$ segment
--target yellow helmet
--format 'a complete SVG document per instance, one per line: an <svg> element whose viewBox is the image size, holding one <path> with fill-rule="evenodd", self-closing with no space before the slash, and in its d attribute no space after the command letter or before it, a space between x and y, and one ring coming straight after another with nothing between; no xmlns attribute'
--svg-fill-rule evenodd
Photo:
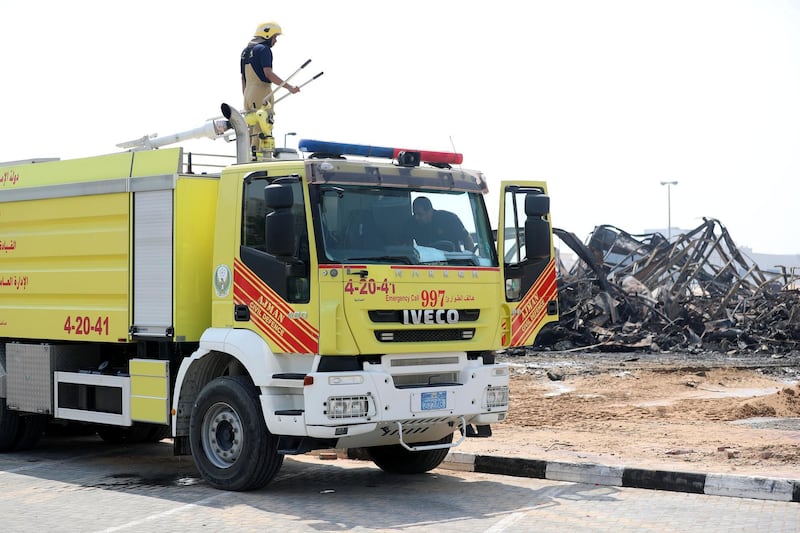
<svg viewBox="0 0 800 533"><path fill-rule="evenodd" d="M270 40L273 36L280 35L282 32L280 25L275 22L266 22L258 25L255 32L254 37L261 37Z"/></svg>

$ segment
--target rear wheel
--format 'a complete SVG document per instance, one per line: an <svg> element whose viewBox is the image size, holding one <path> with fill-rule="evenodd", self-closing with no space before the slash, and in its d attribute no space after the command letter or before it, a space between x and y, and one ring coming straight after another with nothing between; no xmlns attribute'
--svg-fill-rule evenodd
<svg viewBox="0 0 800 533"><path fill-rule="evenodd" d="M0 452L13 451L18 438L20 423L20 418L17 412L8 410L5 398L0 398Z"/></svg>
<svg viewBox="0 0 800 533"><path fill-rule="evenodd" d="M190 439L192 455L198 469L209 484L219 489L237 491L253 490L264 486L276 475L285 457L277 451L278 439L267 430L256 389L247 377L224 376L213 380L203 388L193 407L190 424Z"/></svg>
<svg viewBox="0 0 800 533"><path fill-rule="evenodd" d="M25 416L20 416L20 425L14 449L20 451L29 450L35 447L46 429L48 420L46 416L42 415L27 415Z"/></svg>
<svg viewBox="0 0 800 533"><path fill-rule="evenodd" d="M370 459L380 468L386 472L398 474L420 474L431 470L439 466L444 460L449 452L449 448L420 451L410 451L399 444L394 445L380 446L367 448L367 453ZM415 443L415 445L434 444L450 444L453 439L453 434L452 433L437 441L426 443Z"/></svg>
<svg viewBox="0 0 800 533"><path fill-rule="evenodd" d="M5 398L0 398L0 452L19 451L28 450L34 447L40 438L44 431L47 423L47 418L43 415L21 415L15 411L8 410Z"/></svg>

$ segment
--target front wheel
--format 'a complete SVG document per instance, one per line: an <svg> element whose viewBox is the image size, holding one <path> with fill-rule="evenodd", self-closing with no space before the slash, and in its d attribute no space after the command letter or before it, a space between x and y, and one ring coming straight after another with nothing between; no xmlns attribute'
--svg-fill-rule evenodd
<svg viewBox="0 0 800 533"><path fill-rule="evenodd" d="M190 424L190 436L191 450L196 466L204 478L215 488L234 491L244 491L258 489L269 483L279 470L284 456L277 451L278 439L267 430L256 389L247 377L223 376L212 381L204 387L193 406Z"/></svg>
<svg viewBox="0 0 800 533"><path fill-rule="evenodd" d="M410 451L399 444L394 445L380 446L367 448L367 453L370 459L381 469L388 473L401 474L418 474L427 472L439 466L444 460L449 452L449 448L420 451ZM421 444L450 444L453 439L453 434L452 433L437 441Z"/></svg>

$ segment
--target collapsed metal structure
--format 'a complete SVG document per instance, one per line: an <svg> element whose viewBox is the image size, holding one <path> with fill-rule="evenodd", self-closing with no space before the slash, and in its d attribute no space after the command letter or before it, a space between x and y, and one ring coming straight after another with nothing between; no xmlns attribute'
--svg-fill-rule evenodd
<svg viewBox="0 0 800 533"><path fill-rule="evenodd" d="M716 219L704 219L703 223L693 230L678 236L671 242L659 233L633 235L611 225L596 226L584 245L574 234L554 228L556 236L577 255L578 261L569 268L559 261L558 289L561 321L541 331L534 348L562 350L579 349L617 350L714 350L732 354L757 352L787 353L800 348L800 292L797 288L798 277L793 269L780 268L780 272L766 272L739 251L725 227Z"/></svg>

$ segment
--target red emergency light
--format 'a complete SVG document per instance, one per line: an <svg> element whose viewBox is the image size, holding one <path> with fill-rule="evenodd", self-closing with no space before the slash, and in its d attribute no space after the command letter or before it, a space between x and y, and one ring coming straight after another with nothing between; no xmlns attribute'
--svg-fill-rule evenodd
<svg viewBox="0 0 800 533"><path fill-rule="evenodd" d="M400 152L419 152L421 161L428 163L447 164L461 164L463 161L463 156L461 153L449 152L428 151L409 149L401 149L395 148L393 152L393 157L397 158Z"/></svg>

